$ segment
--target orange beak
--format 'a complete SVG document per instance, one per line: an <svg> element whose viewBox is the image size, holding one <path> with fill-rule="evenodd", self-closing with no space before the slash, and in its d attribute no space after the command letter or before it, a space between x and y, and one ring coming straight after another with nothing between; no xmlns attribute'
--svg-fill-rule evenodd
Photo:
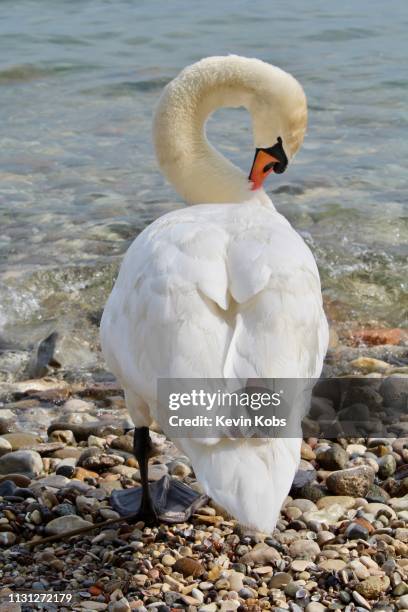
<svg viewBox="0 0 408 612"><path fill-rule="evenodd" d="M267 148L257 148L249 177L249 179L252 183L251 190L256 190L261 188L265 179L272 171L279 174L284 172L288 164L288 159L284 150L283 145L282 138L278 137L275 145Z"/></svg>
<svg viewBox="0 0 408 612"><path fill-rule="evenodd" d="M249 179L252 183L251 190L256 190L261 188L266 177L273 171L275 163L279 163L279 160L275 156L271 155L262 149L257 149L254 159L252 167L250 172Z"/></svg>

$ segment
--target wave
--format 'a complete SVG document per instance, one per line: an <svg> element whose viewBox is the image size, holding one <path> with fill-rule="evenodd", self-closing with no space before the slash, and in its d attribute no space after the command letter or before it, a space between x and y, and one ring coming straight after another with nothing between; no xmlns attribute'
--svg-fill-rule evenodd
<svg viewBox="0 0 408 612"><path fill-rule="evenodd" d="M131 94L135 92L143 92L160 91L171 79L171 77L157 77L152 79L133 81L129 81L127 80L119 82L114 82L107 84L85 89L81 91L82 94L93 95L98 94L105 97L118 97Z"/></svg>
<svg viewBox="0 0 408 612"><path fill-rule="evenodd" d="M24 64L16 64L0 70L0 84L6 84L30 82L34 80L38 80L52 77L56 75L74 72L77 73L94 69L98 66L87 64L52 64L48 65L42 64L34 64L26 63Z"/></svg>

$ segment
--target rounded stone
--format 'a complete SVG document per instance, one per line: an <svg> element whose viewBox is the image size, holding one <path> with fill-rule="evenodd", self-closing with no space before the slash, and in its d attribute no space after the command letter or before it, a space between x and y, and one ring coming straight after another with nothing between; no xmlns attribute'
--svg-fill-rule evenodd
<svg viewBox="0 0 408 612"><path fill-rule="evenodd" d="M338 444L334 443L328 448L324 448L316 452L316 459L320 466L324 469L331 470L335 470L342 469L346 466L348 458L346 451Z"/></svg>
<svg viewBox="0 0 408 612"><path fill-rule="evenodd" d="M335 524L343 515L345 511L343 507L338 504L333 504L328 507L317 511L308 512L304 514L304 520L308 523L314 522L321 523L325 523L329 525Z"/></svg>
<svg viewBox="0 0 408 612"><path fill-rule="evenodd" d="M296 508L300 510L302 514L305 512L316 510L318 509L318 506L312 501L308 499L300 498L294 500L290 500L286 505L285 503L285 508Z"/></svg>
<svg viewBox="0 0 408 612"><path fill-rule="evenodd" d="M295 559L291 564L291 569L296 572L304 572L311 564L312 563L308 560L302 559Z"/></svg>
<svg viewBox="0 0 408 612"><path fill-rule="evenodd" d="M340 505L346 510L353 508L355 503L355 498L351 496L345 496L337 495L335 496L325 496L318 500L316 505L318 509L323 509L328 508L333 505Z"/></svg>
<svg viewBox="0 0 408 612"><path fill-rule="evenodd" d="M67 464L62 464L64 465L59 465L56 470L56 475L60 475L65 477L70 479L73 475L75 470L75 465Z"/></svg>
<svg viewBox="0 0 408 612"><path fill-rule="evenodd" d="M61 516L52 520L47 524L45 528L45 532L49 535L61 535L73 530L88 527L90 527L94 524L85 520L78 516L73 514L74 515Z"/></svg>
<svg viewBox="0 0 408 612"><path fill-rule="evenodd" d="M42 440L37 435L28 433L20 432L13 433L4 434L3 438L7 440L11 445L13 451L28 449L38 444Z"/></svg>
<svg viewBox="0 0 408 612"><path fill-rule="evenodd" d="M2 437L0 437L0 457L12 451L12 447L10 443L6 438Z"/></svg>
<svg viewBox="0 0 408 612"><path fill-rule="evenodd" d="M281 589L291 582L292 578L291 574L284 572L278 572L273 576L269 582L269 587L272 588L277 589Z"/></svg>
<svg viewBox="0 0 408 612"><path fill-rule="evenodd" d="M329 531L320 531L317 535L317 542L321 547L330 542L334 540L336 536L331 532Z"/></svg>
<svg viewBox="0 0 408 612"><path fill-rule="evenodd" d="M10 452L0 458L0 475L5 475L13 473L32 474L37 476L43 471L43 462L40 454L35 451L27 450L19 450L17 451Z"/></svg>
<svg viewBox="0 0 408 612"><path fill-rule="evenodd" d="M291 506L289 506L284 509L284 512L289 521L293 521L298 519L303 515L302 511L298 508Z"/></svg>
<svg viewBox="0 0 408 612"><path fill-rule="evenodd" d="M161 560L161 561L163 565L169 567L173 566L176 562L176 560L173 556L169 554L164 554Z"/></svg>
<svg viewBox="0 0 408 612"><path fill-rule="evenodd" d="M77 514L75 506L69 503L62 503L53 507L53 514L59 517L63 517Z"/></svg>
<svg viewBox="0 0 408 612"><path fill-rule="evenodd" d="M384 379L379 390L380 394L383 398L385 405L397 409L402 409L406 407L406 405L408 394L408 378L396 375L394 376L390 376Z"/></svg>
<svg viewBox="0 0 408 612"><path fill-rule="evenodd" d="M387 591L390 585L390 579L386 576L371 576L360 583L355 586L356 590L359 594L368 599L377 599L382 593Z"/></svg>
<svg viewBox="0 0 408 612"><path fill-rule="evenodd" d="M320 547L315 541L311 540L299 540L292 542L289 547L289 552L292 557L298 559L306 559L314 561L320 552Z"/></svg>
<svg viewBox="0 0 408 612"><path fill-rule="evenodd" d="M16 541L16 535L13 533L8 531L6 532L0 532L0 546L9 546L13 545Z"/></svg>
<svg viewBox="0 0 408 612"><path fill-rule="evenodd" d="M326 481L326 484L329 490L338 495L358 497L365 497L370 487L373 483L375 474L373 469L368 466L364 465L337 471L329 475Z"/></svg>
<svg viewBox="0 0 408 612"><path fill-rule="evenodd" d="M378 475L379 473L380 478L385 479L392 476L396 470L396 459L392 454L388 454L378 460L379 470Z"/></svg>
<svg viewBox="0 0 408 612"><path fill-rule="evenodd" d="M181 573L183 576L188 577L190 576L197 577L201 576L204 572L204 568L200 562L194 559L184 557L177 560L173 566L173 571Z"/></svg>
<svg viewBox="0 0 408 612"><path fill-rule="evenodd" d="M286 595L292 598L296 597L299 590L304 585L303 581L291 581L285 586L284 591Z"/></svg>
<svg viewBox="0 0 408 612"><path fill-rule="evenodd" d="M189 465L182 461L174 460L168 464L168 470L171 475L176 476L183 479L184 478L191 475L192 471Z"/></svg>
<svg viewBox="0 0 408 612"><path fill-rule="evenodd" d="M305 612L323 612L327 610L327 607L322 604L319 602L311 602L305 607Z"/></svg>
<svg viewBox="0 0 408 612"><path fill-rule="evenodd" d="M301 458L307 461L313 461L316 457L315 453L311 447L310 445L303 441L302 440L301 453Z"/></svg>
<svg viewBox="0 0 408 612"><path fill-rule="evenodd" d="M368 529L364 526L356 522L351 522L348 526L345 531L345 537L351 540L361 539L366 540L368 539L369 533Z"/></svg>
<svg viewBox="0 0 408 612"><path fill-rule="evenodd" d="M191 592L192 597L201 603L204 601L204 595L198 588L194 588Z"/></svg>
<svg viewBox="0 0 408 612"><path fill-rule="evenodd" d="M404 595L398 599L397 604L399 609L408 609L408 595Z"/></svg>
<svg viewBox="0 0 408 612"><path fill-rule="evenodd" d="M68 430L55 430L51 432L49 436L49 440L55 442L61 442L68 445L72 445L76 444L76 441L73 432L67 429Z"/></svg>
<svg viewBox="0 0 408 612"><path fill-rule="evenodd" d="M113 603L110 609L111 611L112 612L129 612L131 609L130 605L128 601L125 597L122 597L122 598Z"/></svg>
<svg viewBox="0 0 408 612"><path fill-rule="evenodd" d="M370 502L364 506L364 511L370 514L372 514L376 517L382 514L386 516L390 519L395 519L396 515L395 511L389 506L383 503Z"/></svg>
<svg viewBox="0 0 408 612"><path fill-rule="evenodd" d="M394 587L393 591L393 595L399 597L408 594L408 584L402 581Z"/></svg>
<svg viewBox="0 0 408 612"><path fill-rule="evenodd" d="M362 456L366 453L367 449L365 445L361 444L350 444L348 445L347 446L346 451L349 456Z"/></svg>
<svg viewBox="0 0 408 612"><path fill-rule="evenodd" d="M319 563L319 568L320 568L326 571L339 571L343 570L346 566L346 564L343 560L339 559L328 559L320 562Z"/></svg>
<svg viewBox="0 0 408 612"><path fill-rule="evenodd" d="M239 592L244 586L243 581L245 577L246 576L242 573L235 571L231 572L231 573L228 578L229 584L229 589L233 591Z"/></svg>
<svg viewBox="0 0 408 612"><path fill-rule="evenodd" d="M250 563L252 562L261 565L266 565L280 560L281 557L278 551L274 548L265 543L259 543L251 550L243 555L240 560L241 563Z"/></svg>

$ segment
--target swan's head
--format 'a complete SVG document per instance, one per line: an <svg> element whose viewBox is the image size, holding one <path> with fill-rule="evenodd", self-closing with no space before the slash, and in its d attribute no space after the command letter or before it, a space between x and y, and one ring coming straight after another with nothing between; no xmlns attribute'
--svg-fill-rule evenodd
<svg viewBox="0 0 408 612"><path fill-rule="evenodd" d="M281 69L257 59L232 55L224 57L208 57L186 68L167 85L159 102L154 119L154 136L156 152L161 169L185 200L190 203L244 202L251 198L251 190L260 189L266 177L272 172L282 173L301 145L306 128L307 118L306 98L301 86L295 78ZM255 157L249 177L220 154L208 143L205 132L205 124L208 117L219 107L247 107L252 118Z"/></svg>
<svg viewBox="0 0 408 612"><path fill-rule="evenodd" d="M303 142L307 124L307 102L303 89L296 79L284 71L274 66L258 60L248 60L254 63L254 79L257 86L257 95L251 98L250 109L252 115L255 155L249 177L253 190L261 188L266 177L272 172L279 174L283 173Z"/></svg>

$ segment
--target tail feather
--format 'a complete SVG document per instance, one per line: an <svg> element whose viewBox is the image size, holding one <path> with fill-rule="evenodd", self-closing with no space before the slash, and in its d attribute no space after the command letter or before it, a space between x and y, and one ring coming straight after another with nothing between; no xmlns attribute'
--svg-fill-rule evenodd
<svg viewBox="0 0 408 612"><path fill-rule="evenodd" d="M299 438L286 439L230 440L224 439L211 447L201 444L199 440L178 440L183 450L190 458L197 477L207 494L217 503L244 525L270 534L276 525L282 505L289 491L299 464L301 442Z"/></svg>

